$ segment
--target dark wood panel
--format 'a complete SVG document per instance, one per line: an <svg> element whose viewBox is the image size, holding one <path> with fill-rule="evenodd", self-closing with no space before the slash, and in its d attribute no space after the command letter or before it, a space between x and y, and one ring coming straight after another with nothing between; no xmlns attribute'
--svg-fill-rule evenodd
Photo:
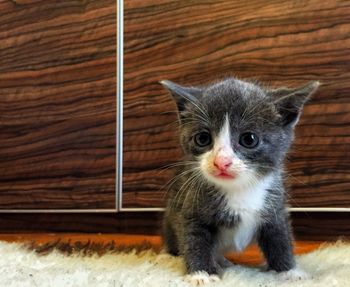
<svg viewBox="0 0 350 287"><path fill-rule="evenodd" d="M88 1L56 1L52 0L38 1L0 1L0 205L2 209L115 208L115 168L116 56L116 4L114 0Z"/></svg>
<svg viewBox="0 0 350 287"><path fill-rule="evenodd" d="M179 160L181 153L177 143L176 128L171 123L176 120L175 114L166 112L175 111L175 106L168 95L157 82L162 79L169 79L185 84L200 84L230 75L251 79L256 78L271 85L299 85L310 80L321 80L322 86L307 107L297 130L297 139L288 162L292 192L291 205L298 207L340 206L350 207L350 42L350 1L264 1L260 0L248 1L181 1L165 0L131 1L125 2L125 44L124 145L124 182L123 207L163 206L163 185L171 178L171 169L160 172L162 167Z"/></svg>
<svg viewBox="0 0 350 287"><path fill-rule="evenodd" d="M82 215L80 214L35 214L35 213L23 215L24 214L1 214L0 221L0 233L25 233L48 232L53 233L58 232L73 233L120 233L161 235L161 227L162 213L154 212L144 213L140 212L132 213L126 213L122 212L117 214L109 213L90 213ZM350 239L350 213L318 213L312 212L308 213L300 212L292 212L292 219L295 237L297 240L335 240L339 238L345 238Z"/></svg>
<svg viewBox="0 0 350 287"><path fill-rule="evenodd" d="M293 212L291 216L293 229L294 234L296 239L305 240L320 240L343 239L350 240L350 213L333 212L309 212L311 213L303 212Z"/></svg>

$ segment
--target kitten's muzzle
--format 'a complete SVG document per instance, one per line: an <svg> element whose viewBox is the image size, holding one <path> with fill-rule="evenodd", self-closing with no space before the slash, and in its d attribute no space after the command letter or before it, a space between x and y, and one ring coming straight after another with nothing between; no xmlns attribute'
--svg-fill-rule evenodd
<svg viewBox="0 0 350 287"><path fill-rule="evenodd" d="M219 152L215 158L214 163L215 168L217 169L214 175L215 176L219 178L226 179L233 179L234 177L235 176L228 172L228 170L231 166L233 162L232 159L232 157L227 155L227 154Z"/></svg>
<svg viewBox="0 0 350 287"><path fill-rule="evenodd" d="M225 152L223 152L219 151L214 160L214 166L219 170L222 172L225 172L232 164L232 156L229 155Z"/></svg>

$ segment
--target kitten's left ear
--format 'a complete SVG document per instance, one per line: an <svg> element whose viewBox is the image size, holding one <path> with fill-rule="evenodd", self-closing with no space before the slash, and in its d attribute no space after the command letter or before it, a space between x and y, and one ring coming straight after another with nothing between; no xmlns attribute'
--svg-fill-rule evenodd
<svg viewBox="0 0 350 287"><path fill-rule="evenodd" d="M200 88L192 87L185 87L175 83L168 80L163 80L159 82L170 92L175 100L180 114L185 110L186 104L190 104L191 103L197 106L198 98L202 93L202 91Z"/></svg>
<svg viewBox="0 0 350 287"><path fill-rule="evenodd" d="M272 98L273 102L282 118L282 122L283 126L289 126L294 127L298 121L303 107L306 102L315 91L316 91L320 84L320 82L316 81L312 81L307 84L303 86L294 89L282 88L275 90L269 91L268 93Z"/></svg>

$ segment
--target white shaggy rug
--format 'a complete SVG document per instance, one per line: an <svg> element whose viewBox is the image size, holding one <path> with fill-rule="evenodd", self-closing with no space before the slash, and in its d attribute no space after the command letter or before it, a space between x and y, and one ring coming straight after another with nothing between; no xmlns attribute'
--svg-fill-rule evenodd
<svg viewBox="0 0 350 287"><path fill-rule="evenodd" d="M108 253L101 256L93 255L87 256L80 253L68 256L57 251L51 251L46 255L39 255L18 244L0 242L0 286L9 287L16 286L27 287L25 286L44 287L48 286L57 287L87 287L91 286L96 287L104 286L113 287L134 287L141 286L145 287L192 286L184 280L184 265L182 260L166 254L158 254L150 250L140 252L132 251L127 253L121 252ZM276 286L298 286L319 287L324 286L331 287L335 286L344 287L350 287L350 245L339 242L333 245L327 245L309 254L298 256L297 260L300 267L309 274L310 278L299 281L289 282L283 280L272 272L263 272L258 269L235 265L225 272L220 282L212 283L206 286L265 287Z"/></svg>

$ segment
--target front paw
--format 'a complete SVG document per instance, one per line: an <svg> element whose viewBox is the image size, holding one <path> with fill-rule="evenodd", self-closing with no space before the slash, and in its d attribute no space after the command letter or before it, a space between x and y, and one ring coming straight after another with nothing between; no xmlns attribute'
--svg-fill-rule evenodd
<svg viewBox="0 0 350 287"><path fill-rule="evenodd" d="M213 274L209 275L206 271L197 271L190 274L185 277L185 280L193 285L197 286L206 284L220 281L220 279L218 275Z"/></svg>
<svg viewBox="0 0 350 287"><path fill-rule="evenodd" d="M286 271L278 273L279 280L280 279L284 281L296 281L303 280L311 278L310 277L306 272L299 268L293 268L293 269Z"/></svg>

